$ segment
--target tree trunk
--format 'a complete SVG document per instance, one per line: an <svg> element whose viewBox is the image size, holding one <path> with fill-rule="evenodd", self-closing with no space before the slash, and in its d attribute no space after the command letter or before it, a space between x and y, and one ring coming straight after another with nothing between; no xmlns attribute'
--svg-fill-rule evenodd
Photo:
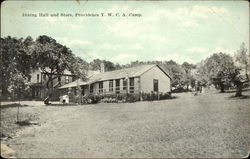
<svg viewBox="0 0 250 159"><path fill-rule="evenodd" d="M225 92L224 88L224 84L221 83L220 86L221 91L219 92L224 93Z"/></svg>
<svg viewBox="0 0 250 159"><path fill-rule="evenodd" d="M49 105L50 103L50 98L52 97L52 93L53 87L51 82L53 81L52 77L49 76L48 80L46 84L46 85L48 92L48 96L45 98L44 103L45 105Z"/></svg>
<svg viewBox="0 0 250 159"><path fill-rule="evenodd" d="M19 111L20 107L20 97L19 100L17 115L17 124L19 121L19 117L20 109Z"/></svg>
<svg viewBox="0 0 250 159"><path fill-rule="evenodd" d="M50 99L52 95L50 92L49 88L48 90L48 96L45 98L44 103L46 105L50 105Z"/></svg>
<svg viewBox="0 0 250 159"><path fill-rule="evenodd" d="M238 83L236 86L236 92L235 97L241 97L242 95L242 93L243 83Z"/></svg>
<svg viewBox="0 0 250 159"><path fill-rule="evenodd" d="M21 95L19 94L21 94L20 87L19 85L18 93L18 97L19 101L18 105L17 118L17 124L19 121L20 107L21 103L20 102L21 98L20 100L21 96L20 98Z"/></svg>

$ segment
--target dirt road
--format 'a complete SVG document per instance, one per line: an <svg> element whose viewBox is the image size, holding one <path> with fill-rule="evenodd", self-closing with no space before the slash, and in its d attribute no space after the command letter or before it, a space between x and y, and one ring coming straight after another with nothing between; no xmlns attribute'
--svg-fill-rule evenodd
<svg viewBox="0 0 250 159"><path fill-rule="evenodd" d="M148 102L126 103L114 104L102 103L94 105L58 106L45 106L41 103L27 103L31 106L21 108L21 112L27 112L35 114L40 125L36 125L30 126L18 132L17 136L4 142L16 151L17 157L27 158L31 157L36 158L44 157L49 158L59 158L108 157L110 158L143 157L204 157L208 158L221 157L242 157L246 155L250 148L250 128L249 124L250 120L250 112L249 99L233 99L227 98L233 94L228 93L222 94L217 93L211 94L203 94L194 97L192 93L176 94L178 98L170 100ZM9 108L5 111L10 111L15 108Z"/></svg>

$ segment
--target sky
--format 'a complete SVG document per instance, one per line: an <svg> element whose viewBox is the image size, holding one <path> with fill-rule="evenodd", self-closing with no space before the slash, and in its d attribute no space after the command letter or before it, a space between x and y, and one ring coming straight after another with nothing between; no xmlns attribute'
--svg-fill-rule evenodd
<svg viewBox="0 0 250 159"><path fill-rule="evenodd" d="M47 35L53 38L58 42L70 48L75 55L81 57L88 62L96 58L107 60L117 63L124 64L137 60L141 61L164 60L173 60L180 64L184 62L197 63L215 53L222 52L227 53L233 56L240 46L243 41L249 51L249 3L245 1L145 1L41 1L5 1L1 7L1 37L12 36L12 37L23 38L30 36L34 39L41 35ZM98 14L99 16L76 16L76 13L81 14ZM48 13L48 17L41 17L38 13ZM71 18L60 14L72 14ZM58 14L58 17L53 17L52 14ZM115 16L107 16L110 12ZM128 16L133 14L137 16ZM100 16L103 13L104 16Z"/></svg>

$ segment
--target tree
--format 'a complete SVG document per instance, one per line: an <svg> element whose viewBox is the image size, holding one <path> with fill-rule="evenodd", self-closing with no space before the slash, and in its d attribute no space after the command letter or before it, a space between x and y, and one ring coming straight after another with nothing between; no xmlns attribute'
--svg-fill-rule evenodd
<svg viewBox="0 0 250 159"><path fill-rule="evenodd" d="M183 81L185 84L188 91L189 84L190 85L191 85L195 82L192 82L196 80L194 78L191 73L191 72L195 67L194 65L187 62L185 62L180 66L182 67L184 71L183 77Z"/></svg>
<svg viewBox="0 0 250 159"><path fill-rule="evenodd" d="M148 64L144 62L136 60L136 61L133 61L129 64L129 67L136 67L142 65ZM149 61L148 61L149 62ZM148 63L149 64L149 63Z"/></svg>
<svg viewBox="0 0 250 159"><path fill-rule="evenodd" d="M236 67L231 56L225 53L215 53L200 64L198 71L203 78L204 80L208 80L207 82L209 81L215 85L220 87L221 92L224 92L225 90L225 86L231 84L232 80L233 79L235 75L235 71Z"/></svg>
<svg viewBox="0 0 250 159"><path fill-rule="evenodd" d="M75 68L79 65L76 64L83 62L78 58L76 59L70 49L56 42L56 40L50 37L43 35L44 36L39 36L36 40L34 44L34 49L32 54L33 62L33 67L41 70L44 74L44 75L48 77L45 85L47 89L48 93L48 96L45 101L45 104L48 104L53 92L53 80L57 78L63 74L65 70L69 70L73 73L75 73L74 71L75 69L77 73L81 74L80 70ZM84 71L82 74L84 75Z"/></svg>
<svg viewBox="0 0 250 159"><path fill-rule="evenodd" d="M114 66L116 70L118 69L122 69L122 66L118 63L117 62Z"/></svg>
<svg viewBox="0 0 250 159"><path fill-rule="evenodd" d="M101 67L100 66L102 62L102 60L98 59L94 59L93 61L89 63L91 71L92 70L101 70Z"/></svg>
<svg viewBox="0 0 250 159"><path fill-rule="evenodd" d="M165 71L166 70L169 73L172 78L172 82L171 83L172 87L182 87L183 83L183 72L184 74L182 67L174 61L172 60L168 60L170 61L164 61L162 65L161 65Z"/></svg>
<svg viewBox="0 0 250 159"><path fill-rule="evenodd" d="M116 70L115 64L109 61L104 60L103 62L104 62L105 67L105 71L111 71Z"/></svg>
<svg viewBox="0 0 250 159"><path fill-rule="evenodd" d="M89 68L89 66L87 62L81 58L79 57L74 57L73 62L71 62L69 63L70 67L69 66L69 71L75 75L77 77L84 80L86 79L87 71Z"/></svg>
<svg viewBox="0 0 250 159"><path fill-rule="evenodd" d="M33 40L30 36L25 39L17 39L9 36L5 38L1 38L1 54L0 58L1 66L1 80L0 84L2 92L3 98L3 99L7 97L8 96L15 94L16 90L19 89L18 86L21 82L23 86L31 71L31 61L32 63L31 56L31 46L33 42Z"/></svg>
<svg viewBox="0 0 250 159"><path fill-rule="evenodd" d="M249 65L250 61L250 54L248 53L247 52L247 48L245 48L245 44L244 41L241 45L239 50L237 50L236 57L236 62L240 62L239 63L241 66L241 68L242 66L244 71L245 69L245 74L248 81L249 81L248 71L250 68L249 69L250 63Z"/></svg>
<svg viewBox="0 0 250 159"><path fill-rule="evenodd" d="M235 75L233 79L233 81L236 86L236 92L235 97L241 97L242 96L243 82L244 84L242 77L241 77L239 69L236 69L235 71Z"/></svg>
<svg viewBox="0 0 250 159"><path fill-rule="evenodd" d="M18 99L19 101L17 115L17 122L19 122L19 115L20 99L26 96L28 91L29 87L26 83L27 79L29 76L31 69L31 51L30 53L31 48L30 48L33 42L33 40L30 36L25 39L19 38L21 39L13 38L9 36L5 38L1 38L1 54L0 58L1 66L1 74L0 78L1 94L2 98L4 99L9 96L12 96L12 99Z"/></svg>
<svg viewBox="0 0 250 159"><path fill-rule="evenodd" d="M102 60L98 59L94 59L89 65L90 65L90 69L93 70L101 70L101 63L103 63L105 67L105 71L111 71L115 70L119 68L119 65L116 64L116 65L110 61Z"/></svg>

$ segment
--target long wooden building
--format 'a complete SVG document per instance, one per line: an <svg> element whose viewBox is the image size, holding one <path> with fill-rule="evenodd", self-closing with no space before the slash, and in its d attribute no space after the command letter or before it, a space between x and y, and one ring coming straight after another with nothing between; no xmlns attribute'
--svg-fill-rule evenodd
<svg viewBox="0 0 250 159"><path fill-rule="evenodd" d="M156 93L167 93L171 91L171 78L160 66L156 65L143 65L140 66L112 71L105 72L103 71L99 73L93 75L89 77L87 81L77 80L67 84L59 88L60 89L68 90L66 89L71 88L76 89L74 88L81 87L82 95L87 95L91 94L95 95L106 94L134 93L145 92L143 93L148 93L152 92Z"/></svg>

